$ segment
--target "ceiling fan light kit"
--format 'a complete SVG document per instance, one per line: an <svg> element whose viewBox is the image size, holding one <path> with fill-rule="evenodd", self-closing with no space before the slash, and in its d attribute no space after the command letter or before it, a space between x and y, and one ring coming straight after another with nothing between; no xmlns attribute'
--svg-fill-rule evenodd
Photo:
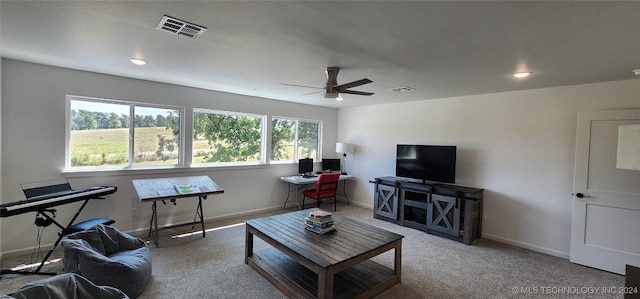
<svg viewBox="0 0 640 299"><path fill-rule="evenodd" d="M329 98L338 99L339 95L337 92L332 92L329 90L330 91L325 90L324 96L325 98Z"/></svg>

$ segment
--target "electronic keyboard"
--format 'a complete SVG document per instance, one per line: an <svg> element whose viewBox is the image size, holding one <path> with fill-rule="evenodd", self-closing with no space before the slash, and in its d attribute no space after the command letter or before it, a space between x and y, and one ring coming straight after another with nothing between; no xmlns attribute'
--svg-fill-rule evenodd
<svg viewBox="0 0 640 299"><path fill-rule="evenodd" d="M19 201L6 204L0 205L0 217L6 217L34 211L41 211L50 207L72 203L78 201L96 198L117 192L117 188L113 186L103 186L84 189L70 190L64 191L32 197L26 200Z"/></svg>

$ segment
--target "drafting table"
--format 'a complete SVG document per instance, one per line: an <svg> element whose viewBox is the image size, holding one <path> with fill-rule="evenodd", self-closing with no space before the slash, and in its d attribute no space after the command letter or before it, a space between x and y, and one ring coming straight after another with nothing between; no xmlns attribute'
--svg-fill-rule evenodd
<svg viewBox="0 0 640 299"><path fill-rule="evenodd" d="M192 226L199 222L202 228L203 238L205 237L204 218L202 204L202 200L206 199L208 195L225 193L209 176L190 176L188 177L178 177L131 180L134 186L141 202L152 202L152 216L150 222L149 236L151 237L156 247L159 247L158 236L158 224L157 201L171 200L175 204L176 199L191 197L198 197L198 202L196 212ZM195 221L199 217L199 221Z"/></svg>

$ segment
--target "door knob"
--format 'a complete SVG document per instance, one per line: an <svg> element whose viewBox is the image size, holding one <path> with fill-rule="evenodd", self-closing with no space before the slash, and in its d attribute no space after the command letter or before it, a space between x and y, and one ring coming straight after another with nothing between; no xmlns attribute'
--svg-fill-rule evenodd
<svg viewBox="0 0 640 299"><path fill-rule="evenodd" d="M591 197L591 196L583 194L584 193L577 193L574 195L578 198L580 198Z"/></svg>

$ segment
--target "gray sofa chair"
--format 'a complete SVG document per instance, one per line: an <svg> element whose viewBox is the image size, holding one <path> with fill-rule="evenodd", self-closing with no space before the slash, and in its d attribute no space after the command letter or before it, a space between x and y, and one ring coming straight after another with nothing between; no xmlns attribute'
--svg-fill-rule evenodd
<svg viewBox="0 0 640 299"><path fill-rule="evenodd" d="M97 286L90 281L83 277L73 273L65 273L60 275L55 276L27 284L20 288L8 294L0 296L0 299L84 299L88 298L97 299L128 299L129 297L123 292L115 288L107 286Z"/></svg>
<svg viewBox="0 0 640 299"><path fill-rule="evenodd" d="M63 254L63 266L66 272L79 274L96 284L110 286L120 289L130 297L134 298L140 295L151 278L152 270L150 251L143 240L131 236L111 226L97 225L91 229L71 234L65 237L62 242Z"/></svg>

